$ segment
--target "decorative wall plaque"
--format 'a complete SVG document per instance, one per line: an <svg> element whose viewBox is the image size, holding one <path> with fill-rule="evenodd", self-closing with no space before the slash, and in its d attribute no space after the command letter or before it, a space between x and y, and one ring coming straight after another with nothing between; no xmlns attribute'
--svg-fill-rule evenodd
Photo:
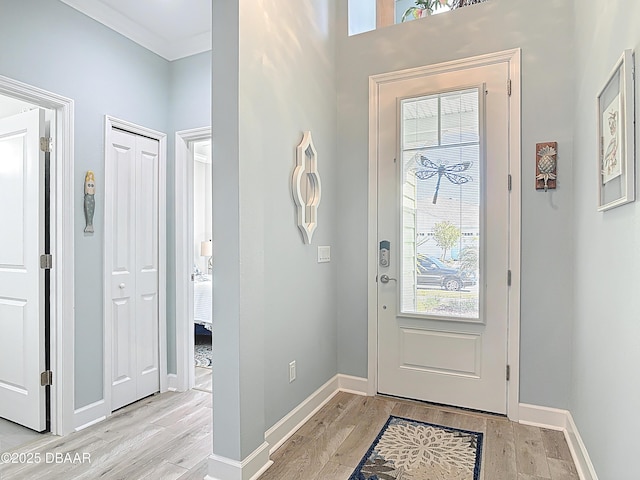
<svg viewBox="0 0 640 480"><path fill-rule="evenodd" d="M536 189L545 191L556 188L557 170L557 142L536 143Z"/></svg>
<svg viewBox="0 0 640 480"><path fill-rule="evenodd" d="M302 233L305 244L311 244L313 234L317 226L317 211L321 196L321 183L317 168L317 152L313 143L311 131L304 132L303 138L296 151L296 166L292 178L292 193L297 210L297 223Z"/></svg>

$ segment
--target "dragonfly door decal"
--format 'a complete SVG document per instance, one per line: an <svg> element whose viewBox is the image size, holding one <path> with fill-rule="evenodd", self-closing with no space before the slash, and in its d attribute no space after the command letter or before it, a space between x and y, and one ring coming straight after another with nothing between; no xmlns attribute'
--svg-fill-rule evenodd
<svg viewBox="0 0 640 480"><path fill-rule="evenodd" d="M461 185L473 180L469 175L458 173L468 170L473 163L468 161L455 164L437 164L421 154L416 154L416 162L425 169L419 169L415 171L415 176L423 181L438 175L437 182L432 203L436 204L441 181L443 176L447 178L452 184Z"/></svg>

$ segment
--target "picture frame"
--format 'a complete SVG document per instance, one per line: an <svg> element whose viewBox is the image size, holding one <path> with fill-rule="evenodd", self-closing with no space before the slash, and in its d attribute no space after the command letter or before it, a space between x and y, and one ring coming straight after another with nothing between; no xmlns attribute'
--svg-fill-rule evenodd
<svg viewBox="0 0 640 480"><path fill-rule="evenodd" d="M597 98L597 115L598 134L597 138L598 195L598 211L605 211L635 201L635 142L634 119L635 114L634 101L634 52L628 48L617 61L603 88L599 92Z"/></svg>

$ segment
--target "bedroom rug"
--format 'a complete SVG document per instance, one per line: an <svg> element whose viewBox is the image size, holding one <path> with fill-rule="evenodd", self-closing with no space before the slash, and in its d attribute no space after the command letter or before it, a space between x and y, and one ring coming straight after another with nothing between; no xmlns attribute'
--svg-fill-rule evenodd
<svg viewBox="0 0 640 480"><path fill-rule="evenodd" d="M212 352L211 337L209 336L202 340L196 336L196 340L194 350L194 354L195 366L200 367L212 368Z"/></svg>
<svg viewBox="0 0 640 480"><path fill-rule="evenodd" d="M483 433L468 431L421 422L394 416L390 416L386 423L355 470L348 480L479 480Z"/></svg>

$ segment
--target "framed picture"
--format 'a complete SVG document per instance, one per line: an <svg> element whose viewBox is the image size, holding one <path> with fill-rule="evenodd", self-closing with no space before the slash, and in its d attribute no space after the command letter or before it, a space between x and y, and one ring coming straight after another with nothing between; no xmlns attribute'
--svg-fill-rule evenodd
<svg viewBox="0 0 640 480"><path fill-rule="evenodd" d="M635 200L635 182L634 111L633 50L625 50L616 64L605 85L598 95L597 99L598 117L598 211L604 211L631 202Z"/></svg>

